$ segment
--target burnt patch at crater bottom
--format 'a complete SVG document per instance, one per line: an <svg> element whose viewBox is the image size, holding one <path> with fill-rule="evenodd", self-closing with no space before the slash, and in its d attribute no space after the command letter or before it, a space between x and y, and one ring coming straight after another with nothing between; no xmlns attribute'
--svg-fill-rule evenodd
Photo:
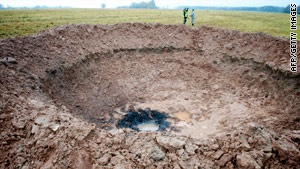
<svg viewBox="0 0 300 169"><path fill-rule="evenodd" d="M149 123L150 122L154 122L157 126L158 124L158 131L162 131L169 127L170 125L170 123L166 121L167 117L168 119L169 117L166 113L157 111L158 110L152 110L148 108L144 109L146 110L140 109L137 110L137 111L133 109L130 109L124 113L128 113L124 116L124 118L118 121L117 126L119 128L130 128L137 131L141 131L138 127L139 124Z"/></svg>

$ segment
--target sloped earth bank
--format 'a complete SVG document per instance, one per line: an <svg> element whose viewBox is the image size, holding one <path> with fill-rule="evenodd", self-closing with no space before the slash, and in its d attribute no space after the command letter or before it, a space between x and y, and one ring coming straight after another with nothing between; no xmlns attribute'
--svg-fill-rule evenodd
<svg viewBox="0 0 300 169"><path fill-rule="evenodd" d="M0 128L1 132L0 143L0 168L300 168L300 73L289 73L289 39L269 36L262 33L251 34L208 27L190 28L180 25L170 25L129 23L113 25L71 25L47 30L30 37L12 38L0 40L0 77L1 101ZM117 123L129 112L138 109L158 111L167 114L169 125L166 130L153 132L140 132L127 128L116 127Z"/></svg>

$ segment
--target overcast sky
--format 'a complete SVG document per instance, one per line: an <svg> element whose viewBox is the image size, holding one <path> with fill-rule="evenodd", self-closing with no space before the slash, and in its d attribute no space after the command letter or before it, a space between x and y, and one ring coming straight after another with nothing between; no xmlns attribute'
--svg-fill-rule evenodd
<svg viewBox="0 0 300 169"><path fill-rule="evenodd" d="M274 6L282 6L280 7L286 6L290 3L300 4L300 0L155 0L156 6L163 8L173 8L179 6L217 6L234 7L247 6L254 7L271 5ZM10 5L8 6L21 7L21 6L32 7L38 5L43 6L41 5L52 6L67 6L81 8L100 8L102 3L105 3L107 8L114 8L120 6L129 6L133 2L150 1L148 0L0 0L0 3L5 6Z"/></svg>

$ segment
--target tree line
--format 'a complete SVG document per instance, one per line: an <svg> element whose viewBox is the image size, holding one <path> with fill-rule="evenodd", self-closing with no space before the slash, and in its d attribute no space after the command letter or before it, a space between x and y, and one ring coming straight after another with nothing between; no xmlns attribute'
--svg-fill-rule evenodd
<svg viewBox="0 0 300 169"><path fill-rule="evenodd" d="M215 7L195 6L180 6L176 8L178 9L182 9L186 8L202 10L215 10L242 11L247 11L266 12L272 12L289 13L290 11L290 5L285 6L287 7L268 6L256 7ZM117 8L127 8L146 9L157 9L159 8L155 5L155 1L153 0L152 0L148 2L133 3L132 2L130 6L122 6ZM72 7L64 6L58 6L54 7L44 6L26 7L13 7L9 6L5 8L1 3L0 5L0 9L33 9L52 8L70 8ZM300 3L297 7L297 13L300 14ZM102 5L101 3L101 7L104 8L107 6L103 3Z"/></svg>
<svg viewBox="0 0 300 169"><path fill-rule="evenodd" d="M248 11L265 12L274 12L285 13L289 13L290 11L290 5L285 6L287 7L268 6L256 7L214 7L196 6L181 6L176 8L178 9L182 9L187 8L187 7L191 9L206 10L216 10L233 11ZM300 11L300 5L297 5L297 12L299 15Z"/></svg>
<svg viewBox="0 0 300 169"><path fill-rule="evenodd" d="M56 8L71 8L73 7L65 6L55 6L51 7L43 5L42 6L38 5L33 7L14 7L10 6L4 7L1 3L0 5L0 9L41 9Z"/></svg>
<svg viewBox="0 0 300 169"><path fill-rule="evenodd" d="M152 0L148 2L143 2L145 1L138 3L131 3L131 5L129 6L123 6L117 8L132 8L141 9L139 8L146 9L157 9L159 8L155 5L155 1L153 0Z"/></svg>

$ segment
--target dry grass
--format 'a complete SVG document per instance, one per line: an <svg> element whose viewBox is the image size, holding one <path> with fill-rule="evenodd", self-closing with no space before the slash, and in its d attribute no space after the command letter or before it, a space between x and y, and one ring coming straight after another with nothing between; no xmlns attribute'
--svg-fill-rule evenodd
<svg viewBox="0 0 300 169"><path fill-rule="evenodd" d="M161 23L166 24L182 24L183 19L182 14L182 10L153 10L119 9L41 9L34 9L30 10L0 10L0 39L10 37L30 35L37 33L38 31L58 26L70 24L78 24L82 23L91 24L111 24L129 22ZM242 31L243 32L262 32L276 36L289 36L289 14L275 13L249 12L223 11L195 11L195 26L199 26L204 25ZM191 26L190 20L188 20L188 25ZM297 23L300 23L299 18Z"/></svg>

